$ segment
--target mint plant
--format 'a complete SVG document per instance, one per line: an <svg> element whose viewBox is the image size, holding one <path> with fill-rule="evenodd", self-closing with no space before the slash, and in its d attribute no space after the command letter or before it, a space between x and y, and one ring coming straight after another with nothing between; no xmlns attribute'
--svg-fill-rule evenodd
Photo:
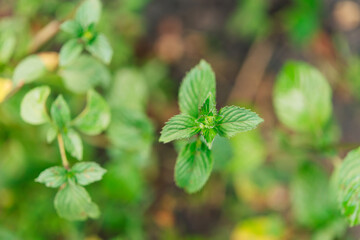
<svg viewBox="0 0 360 240"><path fill-rule="evenodd" d="M185 189L189 193L193 193L199 191L205 184L211 173L213 165L213 161L211 153L212 143L217 135L224 137L230 138L238 133L251 130L257 127L264 120L255 113L247 109L235 106L226 106L217 111L216 106L216 88L215 75L211 67L206 61L202 60L199 64L190 71L185 77L180 87L179 94L179 104L181 113L171 118L163 127L159 141L165 143L176 140L184 139L188 141L180 151L175 166L175 181L178 186Z"/></svg>
<svg viewBox="0 0 360 240"><path fill-rule="evenodd" d="M104 98L93 89L96 85L108 86L111 78L110 74L105 66L89 55L80 55L84 47L92 55L107 64L111 61L113 51L106 37L95 30L101 14L101 2L97 0L86 0L77 8L74 20L65 21L60 28L74 37L61 48L60 54L54 53L32 54L21 60L14 70L10 87L7 79L2 79L1 83L4 87L4 93L0 96L2 102L10 93L15 93L25 85L43 78L50 72L54 72L63 79L64 85L71 91L77 93L87 92L87 104L84 110L76 117L72 118L69 106L62 95L58 96L48 110L46 103L51 91L50 86L40 86L29 91L23 98L21 102L20 113L22 119L29 124L36 125L46 125L47 129L46 139L49 144L57 139L61 158L62 166L51 167L41 172L36 181L52 188L59 188L54 201L55 208L59 216L71 220L84 220L88 218L97 218L100 213L98 206L92 202L91 198L83 186L99 181L107 171L95 162L85 162L77 163L71 166L68 157L81 161L83 157L83 145L80 133L92 136L97 135L106 130L110 122L110 108Z"/></svg>
<svg viewBox="0 0 360 240"><path fill-rule="evenodd" d="M92 202L90 197L86 190L82 187L94 182L101 180L106 171L96 163L92 162L83 162L75 164L71 168L67 156L67 154L78 160L83 160L83 147L81 138L78 131L88 135L97 135L106 129L110 121L110 110L106 102L98 93L93 90L89 90L87 96L87 106L76 118L72 119L68 105L62 95L58 96L51 106L49 115L46 107L46 103L51 91L48 86L41 86L33 89L28 92L23 99L21 105L21 116L24 121L33 125L39 125L44 124L48 125L47 140L50 144L56 137L58 142L62 163L62 167L58 166L52 167L45 170L40 174L36 181L52 188L60 188L55 198L54 204L57 211L60 216L69 220L84 220L89 217L94 218L98 217L100 212L96 204Z"/></svg>
<svg viewBox="0 0 360 240"><path fill-rule="evenodd" d="M300 163L296 174L291 185L292 204L294 208L294 218L303 225L314 228L320 225L332 224L335 220L342 222L341 212L351 226L360 224L359 178L360 170L359 166L360 155L359 148L349 152L340 165L336 147L338 141L333 119L332 96L331 86L321 72L309 64L297 61L288 61L278 75L274 89L273 101L276 114L281 123L298 135L296 141L303 145L294 146L298 149L307 149L297 153L291 152L291 156ZM333 159L334 171L331 178L319 167L319 163L312 161L314 152L324 157ZM338 231L341 232L344 227L340 227Z"/></svg>
<svg viewBox="0 0 360 240"><path fill-rule="evenodd" d="M99 21L101 15L102 3L98 0L85 0L79 7L76 12L74 19L65 21L61 26L61 30L67 33L71 36L71 39L66 42L60 51L60 56L59 60L60 66L65 66L80 56L81 52L85 49L95 57L99 59L106 64L110 63L113 53L113 51L106 36L96 30L96 25Z"/></svg>
<svg viewBox="0 0 360 240"><path fill-rule="evenodd" d="M35 81L44 77L48 72L54 72L62 78L66 88L75 93L85 93L90 89L97 86L108 87L111 77L110 73L104 64L109 64L112 58L113 52L112 48L106 36L96 30L96 26L100 18L102 5L100 0L86 0L77 8L74 19L65 21L60 25L61 30L73 37L62 46L59 54L55 53L54 59L50 61L42 58L41 54L33 54L28 56L21 60L14 70L12 78L14 88L20 88L24 85ZM91 55L81 54L85 48Z"/></svg>

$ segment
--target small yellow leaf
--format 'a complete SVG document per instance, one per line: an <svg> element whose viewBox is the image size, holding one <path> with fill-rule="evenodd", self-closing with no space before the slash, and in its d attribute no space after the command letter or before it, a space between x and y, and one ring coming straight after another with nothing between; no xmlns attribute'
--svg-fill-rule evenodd
<svg viewBox="0 0 360 240"><path fill-rule="evenodd" d="M231 235L231 240L280 240L284 239L285 230L285 226L282 219L278 216L274 215L272 216L261 216L248 219L243 221L236 226Z"/></svg>
<svg viewBox="0 0 360 240"><path fill-rule="evenodd" d="M59 54L56 52L43 52L36 55L38 55L39 56L46 67L47 70L49 71L53 71L58 67L59 59Z"/></svg>
<svg viewBox="0 0 360 240"><path fill-rule="evenodd" d="M12 88L12 84L13 85L11 80L9 79L0 78L0 103L3 102L7 95L11 92Z"/></svg>
<svg viewBox="0 0 360 240"><path fill-rule="evenodd" d="M101 240L103 239L95 235L90 235L92 236L85 237L85 240Z"/></svg>

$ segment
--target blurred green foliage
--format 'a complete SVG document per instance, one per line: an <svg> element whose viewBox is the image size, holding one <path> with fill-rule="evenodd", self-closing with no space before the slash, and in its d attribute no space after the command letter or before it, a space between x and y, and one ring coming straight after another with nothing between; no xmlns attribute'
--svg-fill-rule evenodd
<svg viewBox="0 0 360 240"><path fill-rule="evenodd" d="M321 240L358 239L357 230L347 226L359 224L358 149L352 150L342 163L337 155L342 156L354 145L343 147L344 121L336 115L343 107L338 99L343 95L357 107L359 95L359 58L356 51L346 45L346 34L334 27L325 1L307 0L276 1L254 0L234 1L225 14L212 15L211 3L201 7L205 15L192 2L190 10L184 7L185 3L148 0L103 0L101 18L96 7L92 8L95 17L90 23L76 12L82 1L28 0L5 1L0 6L0 239L9 240L67 239L71 240L126 239L215 239L249 240L308 239ZM213 172L205 187L195 195L187 195L176 187L173 178L176 153L171 145L157 143L161 127L168 118L179 112L176 102L179 81L201 57L211 61L217 79L218 107L226 105L226 96L233 85L224 69L236 65L235 72L242 62L242 56L247 54L248 45L264 40L278 43L275 55L267 67L268 77L275 80L272 95L274 109L269 115L257 96L249 107L265 115L264 127L229 138L215 136L212 146ZM61 110L68 104L67 115L73 116L72 128L82 130L75 134L82 142L84 162L77 162L79 151L67 157L73 170L67 172L60 167L61 159L56 139L57 127L50 124L31 126L22 120L38 124L45 122L44 108L51 109L51 105L60 94ZM167 35L171 46L166 45L167 52L176 49L171 41L178 38L184 49L183 58L172 61L165 61L158 52L162 37ZM46 41L37 46L39 33L49 24L60 29L60 24L76 18L81 28L64 28ZM90 111L87 103L105 108L108 104L111 115L109 127L103 132L102 124L89 121L101 111ZM29 91L45 85L52 90L43 89L43 98L36 102L29 100ZM207 31L210 25L217 25L219 15L227 29L216 36ZM319 57L318 53L326 44L319 46L318 34L328 35L327 44L335 44ZM68 176L63 176L65 171L75 183L71 182L58 192L39 183L58 187ZM91 163L91 182L103 179L83 188L90 180L81 173ZM58 216L56 210L65 218L84 220L87 216L99 218L83 221L68 221ZM105 99L106 104L91 100L96 92ZM304 59L312 64L296 61L283 62L287 58ZM179 151L187 143L178 141L174 147ZM74 142L68 141L66 149L76 149ZM199 89L216 88L202 82ZM231 54L241 54L241 58L230 61ZM214 42L219 43L224 49L212 49ZM226 50L228 43L226 39L231 39L230 53ZM342 40L339 47L332 33ZM186 15L193 8L200 13ZM198 113L199 105L188 111ZM353 131L358 134L349 121L345 121ZM180 26L176 13L183 17ZM97 45L96 37L106 44ZM73 118L83 111L83 117ZM74 201L69 204L69 194ZM33 108L40 110L35 115ZM58 125L63 125L61 116ZM235 102L243 105L239 98Z"/></svg>

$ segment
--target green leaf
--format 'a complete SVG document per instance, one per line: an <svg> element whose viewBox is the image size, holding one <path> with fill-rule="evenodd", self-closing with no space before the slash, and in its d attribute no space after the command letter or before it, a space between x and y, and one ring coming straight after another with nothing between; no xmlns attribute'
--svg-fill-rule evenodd
<svg viewBox="0 0 360 240"><path fill-rule="evenodd" d="M257 127L257 125L264 121L255 113L249 110L235 106L226 106L219 111L219 119L217 122L217 129L220 136L228 137L232 137L238 133L251 130Z"/></svg>
<svg viewBox="0 0 360 240"><path fill-rule="evenodd" d="M80 56L81 53L83 49L83 46L81 42L80 43L78 39L71 39L64 44L60 51L59 58L60 67L66 65L70 63Z"/></svg>
<svg viewBox="0 0 360 240"><path fill-rule="evenodd" d="M203 128L201 131L201 133L204 138L209 149L211 149L212 148L212 144L214 139L217 134L217 130L213 128Z"/></svg>
<svg viewBox="0 0 360 240"><path fill-rule="evenodd" d="M50 110L52 119L61 132L62 131L65 130L64 129L69 123L71 119L70 110L62 95L59 95L55 101L53 103Z"/></svg>
<svg viewBox="0 0 360 240"><path fill-rule="evenodd" d="M232 173L236 175L243 175L250 174L261 166L266 159L267 155L266 147L265 142L262 137L259 128L254 130L250 131L239 134L235 136L230 140L233 153L231 160L228 165L228 170ZM214 157L215 163L217 159Z"/></svg>
<svg viewBox="0 0 360 240"><path fill-rule="evenodd" d="M79 184L84 186L97 181L101 180L103 176L106 172L107 171L98 164L94 162L82 162L76 164L72 167L71 172L75 174L76 182Z"/></svg>
<svg viewBox="0 0 360 240"><path fill-rule="evenodd" d="M338 170L336 177L337 181L338 191L338 199L340 207L342 213L347 219L351 227L360 224L360 182L359 178L360 174L360 147L348 153Z"/></svg>
<svg viewBox="0 0 360 240"><path fill-rule="evenodd" d="M21 108L20 112L22 119L26 122L30 124L37 125L45 123L50 120L46 110L46 101L50 93L50 88L47 86L42 86L33 89L28 92L24 97L21 103Z"/></svg>
<svg viewBox="0 0 360 240"><path fill-rule="evenodd" d="M145 177L141 170L140 172L138 166L132 162L124 161L112 161L107 164L108 171L102 183L102 188L106 191L106 195L110 198L114 198L117 202L121 204L126 203L126 204L137 203L141 202L145 193L146 193L147 187ZM114 188L119 188L117 187L121 188L121 191L114 191Z"/></svg>
<svg viewBox="0 0 360 240"><path fill-rule="evenodd" d="M177 159L175 167L175 181L178 186L185 189L189 193L194 193L200 190L204 185L208 179L212 171L213 163L211 152L206 145L202 142L198 140L187 144L181 151Z"/></svg>
<svg viewBox="0 0 360 240"><path fill-rule="evenodd" d="M166 143L175 140L177 140L185 138L189 138L194 135L198 133L200 130L199 125L194 117L184 114L180 114L171 118L165 125L162 130L160 140L158 141Z"/></svg>
<svg viewBox="0 0 360 240"><path fill-rule="evenodd" d="M322 74L315 68L305 63L290 61L283 68L277 78L274 90L274 96L273 101L276 114L281 122L292 130L303 132L317 132L325 126L329 119L332 113L332 95L330 86Z"/></svg>
<svg viewBox="0 0 360 240"><path fill-rule="evenodd" d="M86 44L86 49L95 57L96 57L106 64L109 64L112 58L113 52L113 50L108 40L105 35L101 34L98 34L95 38L95 39L91 41L87 46Z"/></svg>
<svg viewBox="0 0 360 240"><path fill-rule="evenodd" d="M285 9L282 14L283 19L282 20L283 24L289 35L290 40L292 40L295 45L299 46L309 44L314 38L319 30L321 26L321 17L320 17L322 10L322 1L312 0L306 0L302 1L294 1L291 7Z"/></svg>
<svg viewBox="0 0 360 240"><path fill-rule="evenodd" d="M16 35L14 34L8 33L10 34L5 34L0 37L0 63L8 63L14 53L14 52L16 48Z"/></svg>
<svg viewBox="0 0 360 240"><path fill-rule="evenodd" d="M73 125L77 127L81 131L89 135L96 135L100 133L105 130L108 126L110 122L111 115L110 114L110 109L106 101L98 93L93 90L89 90L87 97L87 106L79 116L74 120Z"/></svg>
<svg viewBox="0 0 360 240"><path fill-rule="evenodd" d="M79 22L81 26L85 29L91 24L95 24L99 21L101 14L102 5L100 1L98 0L85 0L79 7L77 10L75 18L77 22Z"/></svg>
<svg viewBox="0 0 360 240"><path fill-rule="evenodd" d="M12 181L18 181L26 175L23 175L27 172L28 162L29 157L28 156L28 152L24 149L27 147L24 142L16 137L10 137L5 140L7 141L2 141L0 148L0 154L1 158L0 165L0 180L2 184L10 183ZM7 196L2 196L5 197Z"/></svg>
<svg viewBox="0 0 360 240"><path fill-rule="evenodd" d="M111 76L108 69L105 66L95 59L86 55L82 55L77 58L70 64L65 66L60 70L59 74L63 78L65 86L71 91L78 93L84 93L90 89L96 86L100 85L104 87L108 86L111 80Z"/></svg>
<svg viewBox="0 0 360 240"><path fill-rule="evenodd" d="M133 68L123 68L116 72L113 84L110 90L108 101L112 109L122 109L126 108L141 111L145 111L148 102L149 92L148 81L139 69Z"/></svg>
<svg viewBox="0 0 360 240"><path fill-rule="evenodd" d="M47 135L46 138L48 143L49 143L53 142L57 135L58 131L57 127L52 124L51 124L47 131Z"/></svg>
<svg viewBox="0 0 360 240"><path fill-rule="evenodd" d="M61 24L60 29L65 32L73 36L74 37L78 37L82 35L83 31L82 27L77 21L73 20L68 20Z"/></svg>
<svg viewBox="0 0 360 240"><path fill-rule="evenodd" d="M81 138L77 132L72 129L68 129L67 131L62 134L66 151L69 153L70 153L70 155L79 160L82 160L83 156L83 147Z"/></svg>
<svg viewBox="0 0 360 240"><path fill-rule="evenodd" d="M82 220L86 220L88 217L93 218L98 218L100 214L98 207L95 203L93 203L89 195L85 189L71 181L69 181L63 189L60 189L56 195L54 203L57 212L59 216L66 219L71 221Z"/></svg>
<svg viewBox="0 0 360 240"><path fill-rule="evenodd" d="M329 183L329 178L324 171L324 170L312 162L307 162L301 166L292 181L290 190L293 215L295 219L301 224L308 227L313 228L326 225L326 223L331 222L337 215L341 215L336 206L336 197Z"/></svg>
<svg viewBox="0 0 360 240"><path fill-rule="evenodd" d="M33 81L39 78L43 75L44 75L46 71L46 67L40 57L36 55L31 55L22 60L16 67L14 71L13 78L14 84L15 86L22 82L24 83L28 83Z"/></svg>
<svg viewBox="0 0 360 240"><path fill-rule="evenodd" d="M210 65L205 61L201 60L199 64L195 67L187 74L182 83L179 92L179 103L181 112L192 116L196 118L199 116L199 108L201 107L208 96L210 92L215 99L216 93L216 88L215 75Z"/></svg>
<svg viewBox="0 0 360 240"><path fill-rule="evenodd" d="M151 159L155 130L152 122L143 111L136 111L128 109L116 110L112 111L112 121L107 131L107 135L112 144L112 156L116 156L130 158L129 161L141 168L145 168L152 165Z"/></svg>
<svg viewBox="0 0 360 240"><path fill-rule="evenodd" d="M210 115L215 115L217 114L216 105L215 99L211 92L210 92L207 97L206 99L202 105L200 109L200 116L203 115L207 115L205 116L212 114Z"/></svg>
<svg viewBox="0 0 360 240"><path fill-rule="evenodd" d="M16 233L14 232L16 231L10 231L10 230L3 227L0 227L0 239L13 240L20 240Z"/></svg>
<svg viewBox="0 0 360 240"><path fill-rule="evenodd" d="M238 3L232 14L228 19L227 28L229 33L233 35L237 35L243 38L248 38L252 39L260 36L263 37L268 32L272 22L270 18L269 19L268 8L269 2L265 0L244 0Z"/></svg>
<svg viewBox="0 0 360 240"><path fill-rule="evenodd" d="M67 171L64 167L56 166L47 169L40 173L40 175L34 180L37 182L45 184L48 187L57 188L59 187L67 181Z"/></svg>
<svg viewBox="0 0 360 240"><path fill-rule="evenodd" d="M212 146L211 150L214 163L214 170L219 171L224 171L228 172L230 171L226 171L231 159L234 155L234 151L236 151L236 150L231 144L230 140L224 137L217 135L214 140ZM236 136L239 136L244 134L240 134ZM234 139L233 137L231 140Z"/></svg>

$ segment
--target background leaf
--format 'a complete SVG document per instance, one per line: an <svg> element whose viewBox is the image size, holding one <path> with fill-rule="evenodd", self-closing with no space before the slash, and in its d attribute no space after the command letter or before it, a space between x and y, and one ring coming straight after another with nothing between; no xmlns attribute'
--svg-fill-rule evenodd
<svg viewBox="0 0 360 240"><path fill-rule="evenodd" d="M194 193L200 190L204 186L210 175L213 166L213 162L211 152L208 148L203 142L199 141L194 141L184 146L178 156L175 167L175 181L178 186L185 189L189 193Z"/></svg>
<svg viewBox="0 0 360 240"><path fill-rule="evenodd" d="M74 121L73 125L77 127L81 131L89 135L96 135L100 133L105 130L108 126L110 122L110 109L107 103L103 98L103 97L93 90L89 90L87 97L87 106L83 111Z"/></svg>
<svg viewBox="0 0 360 240"><path fill-rule="evenodd" d="M79 160L82 160L83 156L83 147L81 138L77 132L72 129L68 129L68 130L62 133L63 138L66 151L69 153L70 153L70 155Z"/></svg>
<svg viewBox="0 0 360 240"><path fill-rule="evenodd" d="M149 95L149 91L147 81L142 73L135 68L124 68L116 72L114 82L109 90L109 94L108 101L112 108L121 109L126 108L139 111L145 111Z"/></svg>
<svg viewBox="0 0 360 240"><path fill-rule="evenodd" d="M282 15L283 19L282 21L287 31L290 38L294 44L302 46L311 43L311 40L315 37L321 26L321 14L322 16L321 8L324 2L315 0L305 0L301 1L297 0L292 0L291 8L285 9Z"/></svg>
<svg viewBox="0 0 360 240"><path fill-rule="evenodd" d="M305 63L299 62L288 62L282 69L277 78L274 90L274 96L273 100L276 114L281 122L292 130L304 132L315 132L320 130L328 121L332 113L332 95L330 86L322 74L315 68Z"/></svg>
<svg viewBox="0 0 360 240"><path fill-rule="evenodd" d="M97 205L91 201L90 197L86 190L82 187L77 185L73 182L69 181L63 189L60 189L56 195L54 202L55 207L59 216L71 221L80 220L86 220L88 217L93 218L99 218L100 212Z"/></svg>
<svg viewBox="0 0 360 240"><path fill-rule="evenodd" d="M59 187L67 181L67 171L64 167L56 166L47 169L40 173L40 175L34 180L37 182L45 184L48 187L57 188Z"/></svg>
<svg viewBox="0 0 360 240"><path fill-rule="evenodd" d="M103 176L106 172L107 171L98 164L94 162L80 162L82 163L77 163L72 167L71 172L75 174L76 181L79 185L83 185L84 186L97 181L101 180Z"/></svg>
<svg viewBox="0 0 360 240"><path fill-rule="evenodd" d="M153 154L153 148L152 150L154 140L155 130L152 122L145 113L133 110L125 109L112 111L112 121L107 131L107 135L113 147L111 150L111 156L121 159L126 158L130 162L136 166L145 169L153 163L152 152Z"/></svg>
<svg viewBox="0 0 360 240"><path fill-rule="evenodd" d="M43 75L44 75L46 71L46 67L39 56L35 55L31 55L22 60L15 68L13 76L14 86L16 86L21 82L28 83L33 81L39 78Z"/></svg>
<svg viewBox="0 0 360 240"><path fill-rule="evenodd" d="M270 26L269 22L268 9L269 2L266 0L241 0L243 1L238 1L239 3L227 23L227 28L229 33L238 35L245 38L255 38L260 35L261 36L265 35L268 31Z"/></svg>
<svg viewBox="0 0 360 240"><path fill-rule="evenodd" d="M109 64L111 61L113 53L113 50L108 40L105 35L101 34L98 34L95 38L95 39L91 41L87 46L86 44L86 49L95 57L96 57L106 64Z"/></svg>
<svg viewBox="0 0 360 240"><path fill-rule="evenodd" d="M13 56L16 46L16 38L15 34L7 33L9 34L5 34L1 35L0 40L0 63L8 63L12 56Z"/></svg>
<svg viewBox="0 0 360 240"><path fill-rule="evenodd" d="M58 131L57 127L52 124L51 123L47 131L46 138L48 143L50 143L54 141L57 135Z"/></svg>
<svg viewBox="0 0 360 240"><path fill-rule="evenodd" d="M52 119L61 132L67 129L64 129L69 123L71 119L70 110L62 95L59 95L55 101L53 103L51 107L51 115Z"/></svg>
<svg viewBox="0 0 360 240"><path fill-rule="evenodd" d="M266 152L266 146L264 141L262 138L259 128L239 134L231 138L230 142L233 150L233 155L227 167L228 170L235 175L241 175L248 174L255 170L265 161L267 153Z"/></svg>
<svg viewBox="0 0 360 240"><path fill-rule="evenodd" d="M77 10L76 15L76 21L78 21L85 30L90 24L95 23L95 25L99 21L101 14L102 5L100 1L98 0L85 0L79 7Z"/></svg>
<svg viewBox="0 0 360 240"><path fill-rule="evenodd" d="M37 125L42 124L50 120L49 119L46 109L46 101L50 93L50 88L46 86L41 86L43 87L38 87L31 90L25 95L21 103L21 107L20 112L22 119L26 122L30 124Z"/></svg>
<svg viewBox="0 0 360 240"><path fill-rule="evenodd" d="M63 31L70 34L74 37L80 37L82 35L83 31L82 27L77 21L73 20L68 20L63 23L62 23L60 27L62 31Z"/></svg>
<svg viewBox="0 0 360 240"><path fill-rule="evenodd" d="M70 63L75 59L80 56L81 53L83 49L83 46L81 42L80 43L78 39L72 39L68 41L62 46L62 47L59 54L59 58L60 66L62 66L66 65Z"/></svg>
<svg viewBox="0 0 360 240"><path fill-rule="evenodd" d="M83 55L77 58L69 65L65 66L60 70L59 75L63 78L65 86L71 91L78 93L84 93L95 86L99 86L106 87L109 85L111 78L109 71L106 67L95 59L89 56Z"/></svg>
<svg viewBox="0 0 360 240"><path fill-rule="evenodd" d="M324 226L337 217L340 217L340 213L337 208L336 203L336 198L334 192L329 183L329 178L323 170L318 166L311 162L305 162L300 167L291 184L291 192L292 210L297 221L301 224L312 228L316 228L320 226Z"/></svg>

